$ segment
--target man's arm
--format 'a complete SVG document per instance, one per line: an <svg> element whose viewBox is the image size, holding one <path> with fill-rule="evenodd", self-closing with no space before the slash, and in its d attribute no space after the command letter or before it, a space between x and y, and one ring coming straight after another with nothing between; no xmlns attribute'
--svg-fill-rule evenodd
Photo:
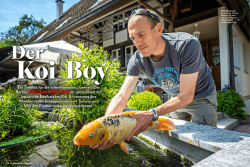
<svg viewBox="0 0 250 167"><path fill-rule="evenodd" d="M160 106L156 107L156 112L157 110L158 115L164 115L177 110L184 107L192 102L195 92L196 84L198 76L198 72L201 68L205 66L204 62L204 58L203 58L201 46L199 40L195 39L192 39L187 45L182 56L181 57L181 64L180 85L180 92L178 96L171 99L165 103Z"/></svg>
<svg viewBox="0 0 250 167"><path fill-rule="evenodd" d="M179 95L173 98L161 105L155 108L157 112L158 115L164 115L177 110L184 107L192 102L195 93L195 89L198 76L198 72L194 72L196 73L188 74L181 74L180 77L180 91ZM137 124L127 139L127 140L131 140L132 136L136 136L147 129L151 124L152 123L153 113L150 111L142 111L144 112L139 112L134 114L130 114L130 117L138 119L137 120Z"/></svg>
<svg viewBox="0 0 250 167"><path fill-rule="evenodd" d="M127 76L120 90L114 97L111 101L109 105L106 110L105 116L113 114L117 114L122 112L125 107L132 92L134 88L135 87L138 80L139 76Z"/></svg>
<svg viewBox="0 0 250 167"><path fill-rule="evenodd" d="M164 115L177 110L186 106L192 102L195 93L195 89L198 76L198 72L194 72L196 73L188 74L181 74L180 77L180 91L179 95L171 99L165 103L155 108L159 116L160 115Z"/></svg>

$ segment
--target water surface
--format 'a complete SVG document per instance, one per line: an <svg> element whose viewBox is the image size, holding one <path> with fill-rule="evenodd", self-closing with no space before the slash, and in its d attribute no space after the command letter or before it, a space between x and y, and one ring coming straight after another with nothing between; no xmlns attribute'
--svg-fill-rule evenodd
<svg viewBox="0 0 250 167"><path fill-rule="evenodd" d="M129 149L130 154L127 154L121 150L119 145L117 144L112 147L112 148L100 151L89 148L89 146L82 146L79 148L79 152L83 152L81 156L84 156L87 163L81 163L80 167L81 166L85 165L83 166L114 167L120 167L118 166L127 167L190 167L191 165L187 163L182 161L178 158L171 155L159 153L156 149L152 148L148 148L147 146L136 139L132 138L128 143L130 148Z"/></svg>

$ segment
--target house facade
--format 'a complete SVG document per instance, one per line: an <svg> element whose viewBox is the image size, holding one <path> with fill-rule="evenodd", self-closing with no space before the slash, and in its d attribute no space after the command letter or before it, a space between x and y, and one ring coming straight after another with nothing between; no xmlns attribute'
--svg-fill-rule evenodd
<svg viewBox="0 0 250 167"><path fill-rule="evenodd" d="M246 0L209 0L204 1L194 0L101 0L82 0L65 12L60 12L55 20L26 42L26 44L48 42L50 41L63 40L76 46L80 42L84 42L86 47L95 48L95 45L104 47L105 52L110 54L110 58L120 62L122 69L126 69L128 61L136 49L129 37L127 28L129 16L134 9L141 6L155 11L159 14L161 22L164 27L164 33L185 32L192 34L195 32L201 44L204 57L211 70L218 91L228 84L243 96L244 100L250 99L250 66L249 9L248 4ZM141 79L143 77L146 83L145 87L153 88L153 90L163 92L156 88L157 86L147 79L146 74L141 74ZM57 0L58 6L64 2ZM60 10L59 6L56 10Z"/></svg>

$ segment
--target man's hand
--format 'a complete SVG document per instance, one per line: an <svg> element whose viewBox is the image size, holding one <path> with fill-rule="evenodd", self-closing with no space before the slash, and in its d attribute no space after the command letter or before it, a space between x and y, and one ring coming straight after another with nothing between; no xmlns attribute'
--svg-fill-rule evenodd
<svg viewBox="0 0 250 167"><path fill-rule="evenodd" d="M112 147L115 143L115 141L111 140L107 140L105 141L100 145L96 144L94 145L90 145L90 148L95 149L100 149L98 150L106 149Z"/></svg>
<svg viewBox="0 0 250 167"><path fill-rule="evenodd" d="M152 111L140 111L138 112L133 114L129 114L130 117L132 118L136 118L137 120L137 124L136 126L128 137L127 140L128 141L134 136L136 136L147 129L152 123L153 115Z"/></svg>

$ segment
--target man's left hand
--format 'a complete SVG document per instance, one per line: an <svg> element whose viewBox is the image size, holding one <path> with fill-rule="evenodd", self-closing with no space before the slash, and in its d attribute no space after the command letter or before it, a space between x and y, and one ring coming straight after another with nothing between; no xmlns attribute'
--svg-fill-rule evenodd
<svg viewBox="0 0 250 167"><path fill-rule="evenodd" d="M153 115L152 111L140 111L138 112L133 114L129 114L130 117L132 118L136 118L137 120L137 124L136 126L128 137L127 140L128 141L134 136L136 136L147 129L152 123Z"/></svg>

